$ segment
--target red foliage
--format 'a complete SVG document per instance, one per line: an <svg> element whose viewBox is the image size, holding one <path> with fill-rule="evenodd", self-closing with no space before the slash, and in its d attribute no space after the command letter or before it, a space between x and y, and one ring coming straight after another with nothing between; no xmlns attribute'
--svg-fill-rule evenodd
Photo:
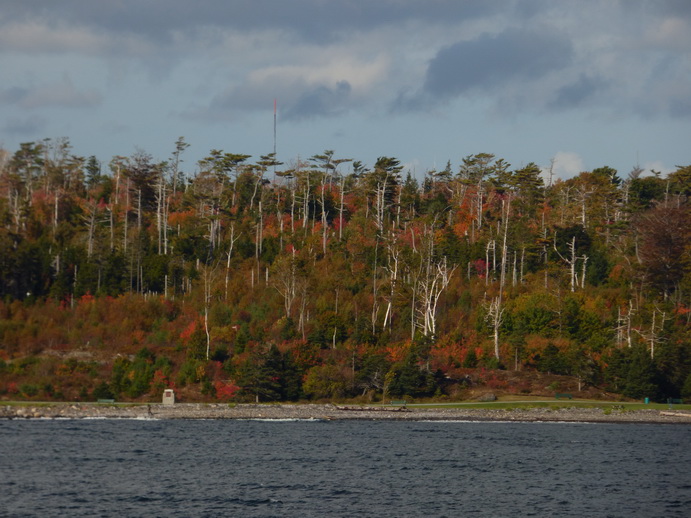
<svg viewBox="0 0 691 518"><path fill-rule="evenodd" d="M214 384L217 399L225 401L232 399L240 388L231 381L225 381L217 380Z"/></svg>
<svg viewBox="0 0 691 518"><path fill-rule="evenodd" d="M484 260L482 259L476 259L473 263L473 267L477 273L478 277L483 278L485 277L486 273L486 264Z"/></svg>
<svg viewBox="0 0 691 518"><path fill-rule="evenodd" d="M344 204L348 212L352 214L356 212L359 208L358 203L358 199L356 194L349 193L344 195Z"/></svg>
<svg viewBox="0 0 691 518"><path fill-rule="evenodd" d="M277 223L277 216L274 214L267 214L264 219L264 224L263 233L264 237L274 237L274 238L278 237L279 229Z"/></svg>
<svg viewBox="0 0 691 518"><path fill-rule="evenodd" d="M453 226L453 230L456 235L460 237L463 237L467 235L470 228L470 224L468 219L464 221L460 221Z"/></svg>
<svg viewBox="0 0 691 518"><path fill-rule="evenodd" d="M159 369L154 372L153 379L153 386L161 386L170 387L170 383L168 377L164 374L162 370Z"/></svg>
<svg viewBox="0 0 691 518"><path fill-rule="evenodd" d="M196 330L197 321L191 321L182 332L180 336L180 337L183 342L183 343L187 343Z"/></svg>
<svg viewBox="0 0 691 518"><path fill-rule="evenodd" d="M402 342L404 343L392 344L388 345L385 350L390 360L395 363L398 362L402 362L405 358L409 350L410 346L410 342Z"/></svg>
<svg viewBox="0 0 691 518"><path fill-rule="evenodd" d="M173 227L177 226L178 224L183 225L189 220L193 220L195 216L195 212L191 210L182 212L172 212L169 214L168 223Z"/></svg>
<svg viewBox="0 0 691 518"><path fill-rule="evenodd" d="M691 308L687 307L682 304L679 304L675 309L676 314L680 316L685 315L691 312Z"/></svg>
<svg viewBox="0 0 691 518"><path fill-rule="evenodd" d="M485 381L485 384L490 388L495 390L499 389L503 389L507 388L508 384L507 380L499 378L494 372L490 372L488 376Z"/></svg>
<svg viewBox="0 0 691 518"><path fill-rule="evenodd" d="M286 342L279 344L279 349L282 353L289 349L292 353L294 362L299 366L304 369L317 365L319 361L319 348L305 341L299 340L300 341Z"/></svg>
<svg viewBox="0 0 691 518"><path fill-rule="evenodd" d="M348 224L348 222L346 218L345 217L341 218L340 216L333 219L332 225L336 233L337 232L338 233L341 228L346 228Z"/></svg>
<svg viewBox="0 0 691 518"><path fill-rule="evenodd" d="M94 300L96 300L96 296L95 298L91 293L87 293L83 295L82 295L80 299L79 300L79 305L81 306L85 306L88 304L93 304Z"/></svg>

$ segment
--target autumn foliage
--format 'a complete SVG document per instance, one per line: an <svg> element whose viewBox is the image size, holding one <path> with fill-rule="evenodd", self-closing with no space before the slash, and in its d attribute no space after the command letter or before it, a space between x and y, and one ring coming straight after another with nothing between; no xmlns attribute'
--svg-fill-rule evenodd
<svg viewBox="0 0 691 518"><path fill-rule="evenodd" d="M623 177L607 166L547 184L535 163L517 169L486 152L462 158L459 164L415 178L391 156L369 165L336 157L332 150L283 165L271 153L252 162L251 157L214 150L186 174L179 170L181 145L171 161L159 162L140 150L131 157L115 157L107 164L71 155L68 141L27 143L14 153L0 150L0 398L89 400L103 398L158 400L164 388L174 388L182 400L247 401L407 397L471 397L476 389L519 394L571 391L609 391L636 398L691 397L691 243L690 166L680 167L665 178L635 170ZM544 376L562 377L544 384Z"/></svg>

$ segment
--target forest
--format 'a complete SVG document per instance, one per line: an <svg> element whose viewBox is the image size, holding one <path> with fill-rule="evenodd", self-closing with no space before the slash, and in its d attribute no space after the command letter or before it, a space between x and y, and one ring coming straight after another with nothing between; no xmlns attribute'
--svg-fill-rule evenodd
<svg viewBox="0 0 691 518"><path fill-rule="evenodd" d="M478 385L503 393L532 394L541 375L561 376L548 389L614 394L626 399L691 397L691 164L667 174L635 168L623 173L605 165L563 181L531 162L517 168L491 153L477 153L417 178L394 157L381 156L371 165L329 150L281 164L273 153L258 157L215 150L189 168L184 157L189 144L182 137L172 144L170 157L160 162L142 150L101 163L97 158L76 156L67 137L24 143L16 150L0 149L0 399L159 401L164 388L174 388L184 401L254 402L311 400L464 399Z"/></svg>

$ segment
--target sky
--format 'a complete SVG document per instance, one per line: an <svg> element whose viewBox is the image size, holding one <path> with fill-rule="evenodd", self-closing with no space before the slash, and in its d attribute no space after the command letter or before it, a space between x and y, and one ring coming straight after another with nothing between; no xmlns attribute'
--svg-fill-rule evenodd
<svg viewBox="0 0 691 518"><path fill-rule="evenodd" d="M464 156L489 152L518 168L532 162L565 178L608 164L624 176L636 166L667 173L691 162L691 1L687 0L199 0L0 0L0 147L14 153L22 142L68 137L77 156L97 156L105 165L115 155L129 156L142 149L159 162L170 158L181 135L190 146L184 153L182 169L191 174L211 149L252 155L254 161L276 149L278 159L288 165L332 149L336 158L351 158L371 167L379 156L394 157L419 178L432 169L443 169L449 160L455 171ZM274 143L274 99L276 103L276 138Z"/></svg>

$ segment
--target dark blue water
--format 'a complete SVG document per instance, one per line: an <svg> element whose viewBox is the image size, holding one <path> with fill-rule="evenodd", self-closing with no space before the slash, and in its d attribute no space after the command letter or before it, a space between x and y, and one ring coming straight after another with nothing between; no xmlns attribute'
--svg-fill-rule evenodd
<svg viewBox="0 0 691 518"><path fill-rule="evenodd" d="M380 517L509 516L584 516L691 517L691 427L667 425L351 421L318 422L90 420L40 421L0 421L0 516L20 517L24 516L269 517L376 516Z"/></svg>

